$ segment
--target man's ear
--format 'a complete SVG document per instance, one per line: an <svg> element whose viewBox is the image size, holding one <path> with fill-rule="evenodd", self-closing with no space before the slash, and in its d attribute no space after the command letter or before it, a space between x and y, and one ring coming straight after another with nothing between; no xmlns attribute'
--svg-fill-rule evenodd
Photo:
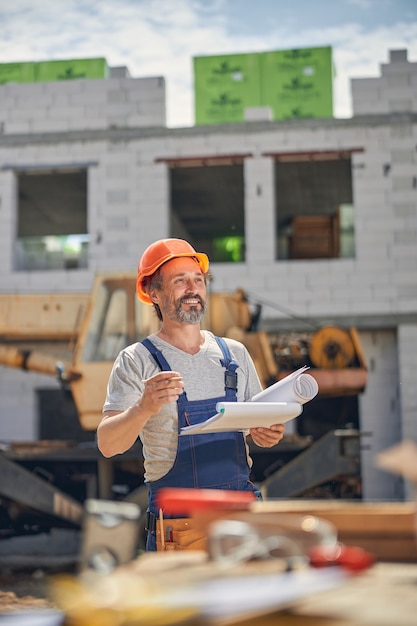
<svg viewBox="0 0 417 626"><path fill-rule="evenodd" d="M148 294L152 301L153 304L158 303L159 299L158 290L154 288L150 288L148 292Z"/></svg>

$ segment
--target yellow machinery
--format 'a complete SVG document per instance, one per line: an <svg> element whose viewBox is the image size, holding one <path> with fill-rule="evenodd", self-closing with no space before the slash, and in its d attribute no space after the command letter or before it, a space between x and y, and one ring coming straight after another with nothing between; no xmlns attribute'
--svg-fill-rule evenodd
<svg viewBox="0 0 417 626"><path fill-rule="evenodd" d="M139 340L158 329L159 323L151 307L138 301L135 294L135 275L130 273L98 275L91 294L0 295L0 365L19 368L60 377L70 386L82 427L86 430L95 430L100 419L107 381L112 364L120 349L129 344ZM321 396L356 394L365 389L367 372L356 331L332 327L325 327L309 335L294 336L283 347L282 339L258 330L251 331L252 313L247 298L241 289L233 293L209 293L208 311L203 324L217 335L232 337L242 341L250 352L264 387L297 367L307 364L312 365L311 374L318 380Z"/></svg>
<svg viewBox="0 0 417 626"><path fill-rule="evenodd" d="M0 295L0 365L57 376L71 393L81 429L93 434L99 422L110 369L120 349L157 330L159 324L152 307L139 302L135 293L136 276L133 272L97 275L91 294L56 294ZM95 445L78 447L76 442L37 442L30 445L14 444L0 452L0 511L3 506L16 519L22 516L22 508L41 511L42 515L59 517L67 522L76 522L80 514L80 502L86 497L114 497L115 467L122 464L130 472L129 489L143 481L140 449L134 449L117 459L103 459ZM310 372L318 381L321 398L358 395L366 386L367 372L356 331L327 327L311 333L272 334L256 329L256 317L244 292L239 289L232 293L209 293L205 326L216 334L238 339L246 345L254 361L263 385L267 386L302 365L311 365ZM254 467L268 467L254 479L264 481L272 496L290 487L288 475L283 484L277 478L288 460L310 447L311 437L292 436L277 447L282 458L277 462L275 450L253 449ZM308 460L310 483L293 485L293 492L283 494L291 497L319 483L314 477L315 471L322 482L333 481L340 475L358 478L358 461L345 463L346 455L339 450L348 440L344 437L331 437L325 442L326 454L334 448L334 456L325 472L321 466L314 470L314 463L323 464L321 451ZM85 489L75 497L67 493L67 483L60 483L59 476L73 477L73 483L86 481ZM39 473L49 477L45 483Z"/></svg>

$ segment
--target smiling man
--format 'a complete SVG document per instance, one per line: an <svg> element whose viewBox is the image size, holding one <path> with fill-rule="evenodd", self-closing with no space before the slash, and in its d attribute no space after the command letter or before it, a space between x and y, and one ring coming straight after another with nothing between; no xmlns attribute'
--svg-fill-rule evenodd
<svg viewBox="0 0 417 626"><path fill-rule="evenodd" d="M125 452L133 445L139 435L143 445L145 480L148 487L148 531L147 550L156 550L155 523L158 515L157 494L161 488L172 487L250 491L257 490L249 478L252 463L243 432L231 432L179 437L181 427L202 422L216 413L216 404L221 401L246 401L261 390L261 385L251 357L243 344L234 340L215 337L211 332L201 329L201 321L205 313L209 260L205 254L196 252L187 241L179 239L164 239L156 242L147 248L139 261L136 288L138 299L154 307L161 324L158 332L122 350L115 361L109 381L102 419L97 431L98 445L104 456L108 457ZM267 428L254 428L250 430L253 441L259 446L270 447L278 443L284 435L284 425L277 424Z"/></svg>

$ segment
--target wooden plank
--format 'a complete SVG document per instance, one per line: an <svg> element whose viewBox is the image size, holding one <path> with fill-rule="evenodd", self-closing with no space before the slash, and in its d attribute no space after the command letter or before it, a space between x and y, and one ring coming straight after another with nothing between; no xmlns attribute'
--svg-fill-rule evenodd
<svg viewBox="0 0 417 626"><path fill-rule="evenodd" d="M396 503L372 503L312 500L268 500L257 501L250 505L249 511L232 513L217 511L196 516L197 524L207 529L215 519L240 519L260 528L264 524L273 529L274 522L278 529L291 523L291 517L297 516L311 515L327 521L335 527L339 541L347 545L358 546L373 553L378 561L413 563L417 563L417 506L414 502Z"/></svg>
<svg viewBox="0 0 417 626"><path fill-rule="evenodd" d="M376 503L328 501L268 501L256 503L251 506L251 511L272 516L288 513L308 514L316 516L328 521L336 527L340 541L347 544L359 546L374 553L379 560L391 562L417 562L417 505L413 502L374 502Z"/></svg>

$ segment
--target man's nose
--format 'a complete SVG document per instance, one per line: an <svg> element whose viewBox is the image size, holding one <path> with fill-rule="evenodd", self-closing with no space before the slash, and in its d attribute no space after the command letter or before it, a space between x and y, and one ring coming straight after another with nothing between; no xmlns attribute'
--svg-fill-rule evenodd
<svg viewBox="0 0 417 626"><path fill-rule="evenodd" d="M187 291L189 291L195 293L197 292L197 280L192 277L188 277L190 278L187 278Z"/></svg>

